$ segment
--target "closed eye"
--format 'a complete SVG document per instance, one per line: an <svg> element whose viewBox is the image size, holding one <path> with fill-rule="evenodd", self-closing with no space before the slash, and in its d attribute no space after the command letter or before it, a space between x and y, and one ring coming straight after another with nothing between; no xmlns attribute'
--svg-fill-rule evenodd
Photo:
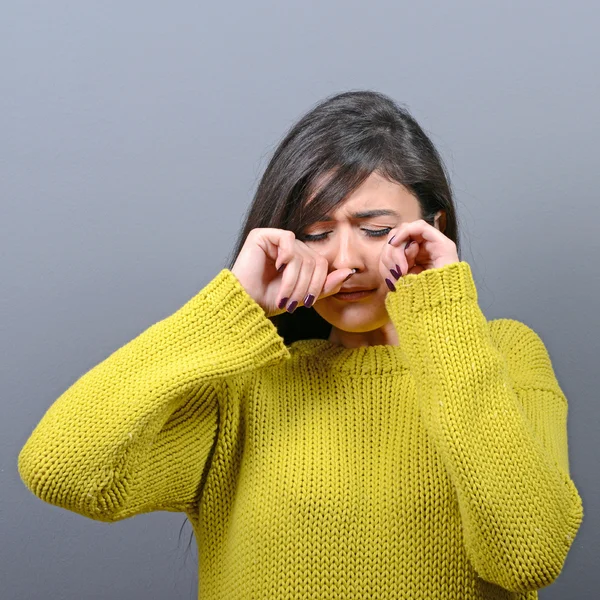
<svg viewBox="0 0 600 600"><path fill-rule="evenodd" d="M390 232L392 228L384 228L386 229L376 230L362 229L368 237L382 237ZM300 237L307 241L319 241L325 239L330 232L328 232L321 234L312 234L314 235L305 234Z"/></svg>

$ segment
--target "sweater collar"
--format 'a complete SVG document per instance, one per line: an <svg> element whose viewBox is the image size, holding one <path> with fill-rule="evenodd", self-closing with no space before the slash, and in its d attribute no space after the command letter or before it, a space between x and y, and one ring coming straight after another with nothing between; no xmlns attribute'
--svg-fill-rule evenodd
<svg viewBox="0 0 600 600"><path fill-rule="evenodd" d="M290 352L302 356L321 367L342 372L359 375L364 374L373 374L378 375L395 374L404 369L408 369L408 364L405 356L402 352L400 346L384 345L364 346L356 348L347 348L322 339L309 339L294 341L290 347Z"/></svg>

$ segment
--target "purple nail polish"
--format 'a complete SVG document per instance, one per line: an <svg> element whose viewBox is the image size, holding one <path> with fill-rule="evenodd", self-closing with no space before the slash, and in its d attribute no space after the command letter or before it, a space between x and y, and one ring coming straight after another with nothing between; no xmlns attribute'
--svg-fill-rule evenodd
<svg viewBox="0 0 600 600"><path fill-rule="evenodd" d="M399 273L394 270L395 269L390 268L390 271L396 280L398 280L400 276Z"/></svg>
<svg viewBox="0 0 600 600"><path fill-rule="evenodd" d="M396 263L396 267L398 274L399 272L399 276L402 276L403 274L403 273L399 265L397 264Z"/></svg>
<svg viewBox="0 0 600 600"><path fill-rule="evenodd" d="M288 300L287 296L286 298L281 299L281 300L278 305L279 310L280 309L283 309L286 304Z"/></svg>
<svg viewBox="0 0 600 600"><path fill-rule="evenodd" d="M385 280L387 285L390 290L390 291L395 292L396 290L396 289L393 283L387 277Z"/></svg>
<svg viewBox="0 0 600 600"><path fill-rule="evenodd" d="M388 244L392 244L391 243L396 236L394 235L388 242Z"/></svg>
<svg viewBox="0 0 600 600"><path fill-rule="evenodd" d="M305 299L304 301L304 305L306 308L310 308L311 307L313 302L314 302L315 296L311 294L308 294Z"/></svg>
<svg viewBox="0 0 600 600"><path fill-rule="evenodd" d="M287 312L292 313L294 312L298 303L297 301L294 301L288 306L287 311Z"/></svg>
<svg viewBox="0 0 600 600"><path fill-rule="evenodd" d="M283 263L278 269L277 271L279 272L284 271L282 270L286 267L286 263Z"/></svg>

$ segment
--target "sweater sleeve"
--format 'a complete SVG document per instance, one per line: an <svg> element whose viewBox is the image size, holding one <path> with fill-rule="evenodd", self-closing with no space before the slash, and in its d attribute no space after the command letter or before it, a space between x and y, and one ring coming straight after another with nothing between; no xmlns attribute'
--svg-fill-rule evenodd
<svg viewBox="0 0 600 600"><path fill-rule="evenodd" d="M583 517L582 501L569 473L567 438L567 401L556 379L547 350L538 335L523 323L507 319L487 322L478 305L476 289L469 264L463 261L402 278L396 283L397 291L386 296L386 306L397 331L402 349L414 377L421 414L455 488L462 522L465 547L473 566L481 578L512 591L530 591L549 585L559 574Z"/></svg>
<svg viewBox="0 0 600 600"><path fill-rule="evenodd" d="M218 434L219 422L219 403L225 401L226 379L289 358L290 354L276 328L230 270L224 269L200 291L172 315L154 324L84 374L51 405L26 442L18 455L18 471L26 487L42 500L99 521L112 522L140 513L156 510L181 511L193 503L209 454Z"/></svg>

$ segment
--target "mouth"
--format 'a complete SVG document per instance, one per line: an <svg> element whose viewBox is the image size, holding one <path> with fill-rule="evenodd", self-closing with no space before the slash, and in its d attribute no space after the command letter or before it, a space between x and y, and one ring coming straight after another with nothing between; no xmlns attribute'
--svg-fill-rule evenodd
<svg viewBox="0 0 600 600"><path fill-rule="evenodd" d="M333 297L344 301L348 301L359 300L368 296L374 293L376 289L372 289L368 290L363 290L352 292L339 292L333 295Z"/></svg>

